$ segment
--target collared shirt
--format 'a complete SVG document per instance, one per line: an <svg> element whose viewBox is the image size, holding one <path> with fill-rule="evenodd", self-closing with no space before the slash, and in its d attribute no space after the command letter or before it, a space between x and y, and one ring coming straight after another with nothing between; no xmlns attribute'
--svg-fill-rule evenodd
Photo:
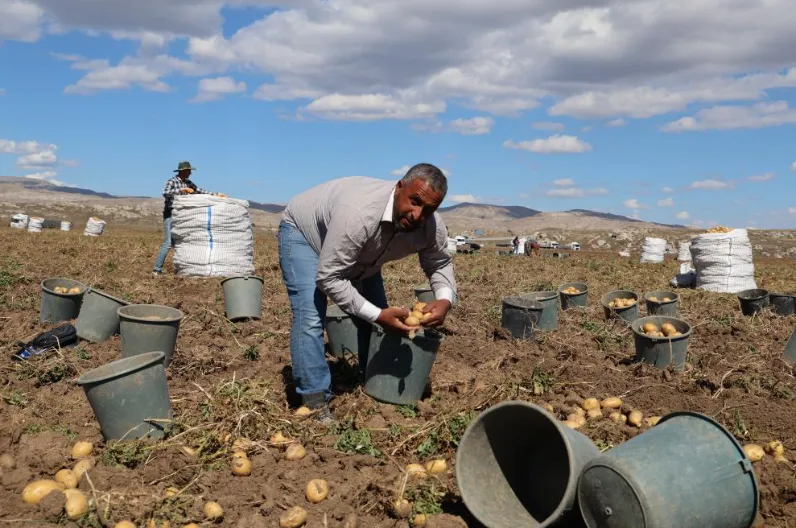
<svg viewBox="0 0 796 528"><path fill-rule="evenodd" d="M381 310L362 297L354 283L377 273L385 263L401 259L412 254L418 254L420 263L437 298L453 302L456 288L452 259L447 250L447 230L440 216L435 213L423 226L412 232L397 232L393 223L394 182L364 177L349 177L330 181L310 189L292 199L283 213L282 220L298 229L319 256L316 278L317 287L345 312L374 323Z"/></svg>
<svg viewBox="0 0 796 528"><path fill-rule="evenodd" d="M189 188L193 190L195 194L207 194L214 195L217 193L212 193L196 186L189 178L183 181L179 176L174 176L166 182L163 192L163 196L165 199L163 214L164 219L172 217L173 201L175 196L182 194L183 190Z"/></svg>

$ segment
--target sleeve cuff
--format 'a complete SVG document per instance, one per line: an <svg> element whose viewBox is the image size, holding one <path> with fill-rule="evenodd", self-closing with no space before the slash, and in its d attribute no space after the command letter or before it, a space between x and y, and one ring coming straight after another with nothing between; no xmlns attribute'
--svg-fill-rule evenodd
<svg viewBox="0 0 796 528"><path fill-rule="evenodd" d="M454 302L454 293L452 289L448 287L443 287L433 292L437 300L448 300L452 305Z"/></svg>
<svg viewBox="0 0 796 528"><path fill-rule="evenodd" d="M375 323L381 312L381 309L376 306L368 301L365 302L358 312L358 316L363 319L371 323Z"/></svg>

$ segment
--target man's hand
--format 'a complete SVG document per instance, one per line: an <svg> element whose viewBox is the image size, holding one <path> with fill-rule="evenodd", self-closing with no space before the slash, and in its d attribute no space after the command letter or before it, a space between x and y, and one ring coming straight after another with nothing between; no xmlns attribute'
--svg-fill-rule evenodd
<svg viewBox="0 0 796 528"><path fill-rule="evenodd" d="M422 326L431 327L436 327L441 326L444 322L448 312L451 307L451 302L442 298L441 300L437 300L427 304L422 310L423 314L431 313L431 316L423 319Z"/></svg>
<svg viewBox="0 0 796 528"><path fill-rule="evenodd" d="M217 196L220 197L227 197L227 195L222 193L218 193Z"/></svg>
<svg viewBox="0 0 796 528"><path fill-rule="evenodd" d="M410 313L407 309L396 307L387 307L389 308L382 309L376 321L380 325L385 328L389 328L407 334L414 328L405 325L403 321Z"/></svg>
<svg viewBox="0 0 796 528"><path fill-rule="evenodd" d="M194 194L194 190L190 188L185 188L181 191L185 194Z"/></svg>

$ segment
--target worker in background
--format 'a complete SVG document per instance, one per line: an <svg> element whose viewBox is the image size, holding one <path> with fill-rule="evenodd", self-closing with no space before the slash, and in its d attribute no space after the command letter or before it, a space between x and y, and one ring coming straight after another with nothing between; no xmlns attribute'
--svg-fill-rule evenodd
<svg viewBox="0 0 796 528"><path fill-rule="evenodd" d="M533 240L530 240L526 242L526 253L528 256L532 256L532 252L536 254L538 256L540 252L540 246L537 242Z"/></svg>
<svg viewBox="0 0 796 528"><path fill-rule="evenodd" d="M453 261L447 250L447 229L442 219L436 212L447 192L447 181L441 170L433 165L422 163L412 167L399 182L362 177L347 177L323 183L293 198L284 211L279 228L279 260L292 311L290 342L293 381L304 405L315 411L315 419L325 424L334 421L327 405L332 396L330 369L326 361L323 334L328 298L352 318L358 329L359 375L364 375L367 360L369 339L373 324L404 335L413 330L403 322L410 312L404 307L388 307L381 271L383 264L417 254L436 298L421 311L432 314L422 321L422 327L436 327L443 323L454 301L456 288Z"/></svg>
<svg viewBox="0 0 796 528"><path fill-rule="evenodd" d="M519 241L519 237L517 236L516 235L512 241L512 243L513 251L512 249L513 254L518 254Z"/></svg>
<svg viewBox="0 0 796 528"><path fill-rule="evenodd" d="M171 230L172 224L172 218L173 200L175 196L183 194L206 194L224 197L227 195L220 193L212 193L196 186L190 179L193 170L197 170L187 161L183 161L178 164L178 168L174 170L177 174L166 182L163 192L164 202L163 219L164 223L163 226L164 238L153 269L153 275L157 276L161 274L168 252L172 246Z"/></svg>

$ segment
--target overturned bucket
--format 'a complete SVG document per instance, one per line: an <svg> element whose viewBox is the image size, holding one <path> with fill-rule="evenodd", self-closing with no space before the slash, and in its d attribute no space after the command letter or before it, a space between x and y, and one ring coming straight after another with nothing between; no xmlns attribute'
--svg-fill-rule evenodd
<svg viewBox="0 0 796 528"><path fill-rule="evenodd" d="M55 323L74 320L78 317L81 307L84 294L88 287L82 283L68 278L49 278L41 282L41 297L40 320L47 323Z"/></svg>
<svg viewBox="0 0 796 528"><path fill-rule="evenodd" d="M770 305L776 314L785 316L794 314L796 310L796 293L772 293L769 294L769 299Z"/></svg>
<svg viewBox="0 0 796 528"><path fill-rule="evenodd" d="M183 313L179 310L167 306L143 304L135 304L119 308L117 312L120 318L121 350L123 359L124 358L155 351L162 351L165 355L164 366L168 367L171 362Z"/></svg>
<svg viewBox="0 0 796 528"><path fill-rule="evenodd" d="M655 528L666 527L689 528L748 528L752 526L759 506L759 497L757 477L741 446L725 428L706 416L691 412L676 412L663 417L655 427L621 444L588 463L582 472L578 486L578 498L583 518L588 528Z"/></svg>
<svg viewBox="0 0 796 528"><path fill-rule="evenodd" d="M335 357L340 358L344 357L347 352L356 356L358 355L358 331L356 326L350 315L346 313L336 305L327 306L326 321L325 327L328 337L330 353Z"/></svg>
<svg viewBox="0 0 796 528"><path fill-rule="evenodd" d="M635 292L624 290L616 290L608 293L601 298L601 303L604 309L605 319L611 319L613 318L621 320L627 323L631 323L638 318L639 314L638 307L638 301L639 297ZM615 303L627 300L634 301L629 306L611 305L612 301Z"/></svg>
<svg viewBox="0 0 796 528"><path fill-rule="evenodd" d="M95 288L90 288L84 295L81 309L75 325L78 337L96 343L103 342L119 332L120 324L118 309L130 303L112 296Z"/></svg>
<svg viewBox="0 0 796 528"><path fill-rule="evenodd" d="M588 437L563 425L552 414L531 403L519 401L510 401L498 404L478 415L465 431L456 453L456 479L462 498L470 512L487 528L573 526L581 526L577 502L577 483L582 468L600 452Z"/></svg>
<svg viewBox="0 0 796 528"><path fill-rule="evenodd" d="M669 291L655 291L644 294L644 300L647 306L648 315L660 315L676 317L678 314L679 294Z"/></svg>
<svg viewBox="0 0 796 528"><path fill-rule="evenodd" d="M415 405L422 397L443 336L433 329L421 329L413 339L401 334L385 330L378 325L374 325L371 335L367 361L364 388L365 393L379 401L399 405Z"/></svg>
<svg viewBox="0 0 796 528"><path fill-rule="evenodd" d="M749 289L741 292L737 294L742 314L746 316L752 316L758 314L764 308L769 306L769 291L762 289Z"/></svg>
<svg viewBox="0 0 796 528"><path fill-rule="evenodd" d="M413 291L416 298L419 302L431 303L437 300L436 299L433 289L429 286L416 286Z"/></svg>
<svg viewBox="0 0 796 528"><path fill-rule="evenodd" d="M255 276L230 277L221 282L224 294L226 318L232 321L237 321L249 319L260 319L262 312L263 279Z"/></svg>
<svg viewBox="0 0 796 528"><path fill-rule="evenodd" d="M103 434L105 440L132 440L146 437L153 438L161 438L171 423L173 414L169 398L166 375L163 363L166 355L162 352L151 352L111 362L85 373L77 380L78 385L82 386Z"/></svg>
<svg viewBox="0 0 796 528"><path fill-rule="evenodd" d="M503 299L502 305L501 326L505 330L509 331L512 337L519 339L532 339L534 335L534 331L537 326L542 314L544 307L540 301L532 299L520 297L512 297Z"/></svg>
<svg viewBox="0 0 796 528"><path fill-rule="evenodd" d="M572 282L570 283L566 283L559 286L558 291L562 310L567 310L573 308L586 308L588 303L588 286L586 283Z"/></svg>
<svg viewBox="0 0 796 528"><path fill-rule="evenodd" d="M535 300L539 302L544 306L537 325L537 329L544 331L554 330L558 328L558 293L554 291L540 291L538 292L532 292L521 294L520 297Z"/></svg>
<svg viewBox="0 0 796 528"><path fill-rule="evenodd" d="M648 316L636 320L631 324L635 339L636 361L648 363L660 369L664 369L672 365L676 371L682 371L685 366L688 345L692 329L690 324L680 319L667 316ZM644 330L645 325L653 325L660 331L664 325L672 325L679 335L661 336L656 337L648 335Z"/></svg>

